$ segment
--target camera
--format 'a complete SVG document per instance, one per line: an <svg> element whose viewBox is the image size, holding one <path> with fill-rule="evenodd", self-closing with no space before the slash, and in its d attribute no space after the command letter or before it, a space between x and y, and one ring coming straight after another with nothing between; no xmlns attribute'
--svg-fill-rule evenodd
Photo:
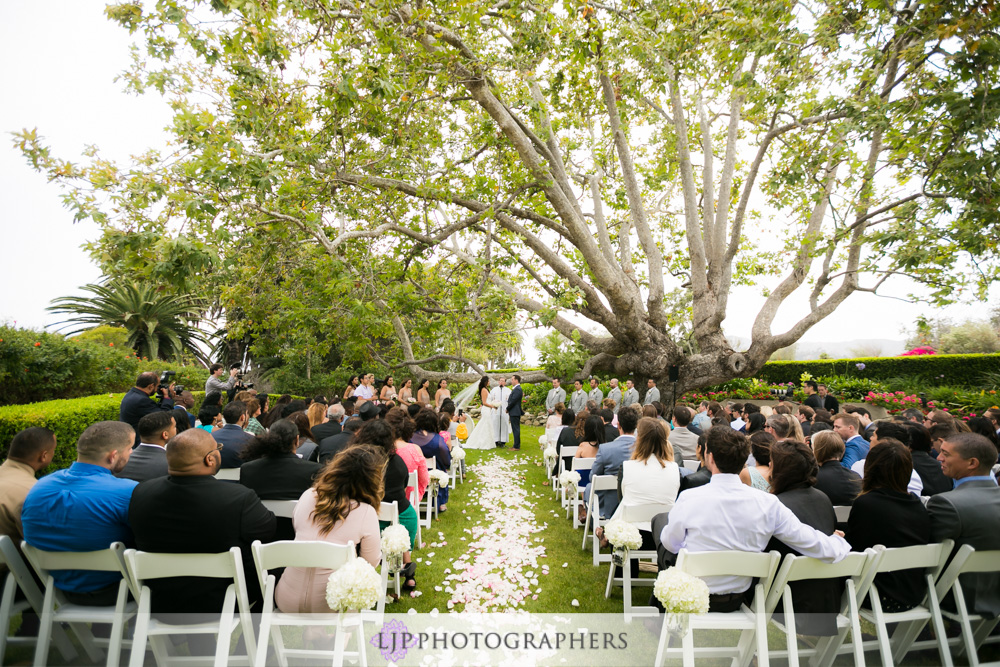
<svg viewBox="0 0 1000 667"><path fill-rule="evenodd" d="M175 385L174 390L175 394L179 394L187 389L186 388L186 387L182 385Z"/></svg>
<svg viewBox="0 0 1000 667"><path fill-rule="evenodd" d="M168 384L171 378L176 375L175 371L166 370L161 373L159 380L159 384Z"/></svg>
<svg viewBox="0 0 1000 667"><path fill-rule="evenodd" d="M772 395L777 396L780 400L791 399L794 394L794 388L790 386L786 388L779 388L771 389L770 392Z"/></svg>

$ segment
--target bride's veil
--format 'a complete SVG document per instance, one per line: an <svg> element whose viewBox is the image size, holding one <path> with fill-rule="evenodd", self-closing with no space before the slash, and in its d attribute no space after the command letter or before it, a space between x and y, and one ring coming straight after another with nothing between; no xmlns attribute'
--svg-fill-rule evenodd
<svg viewBox="0 0 1000 667"><path fill-rule="evenodd" d="M479 381L470 384L455 396L453 398L456 408L465 410L472 401L478 394L478 387Z"/></svg>

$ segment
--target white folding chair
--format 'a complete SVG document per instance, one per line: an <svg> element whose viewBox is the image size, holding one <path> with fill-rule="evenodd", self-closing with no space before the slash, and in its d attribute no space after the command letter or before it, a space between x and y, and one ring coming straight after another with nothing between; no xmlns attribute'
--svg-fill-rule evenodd
<svg viewBox="0 0 1000 667"><path fill-rule="evenodd" d="M112 543L108 549L89 552L56 552L42 551L22 541L22 551L44 585L44 596L41 609L38 638L34 659L34 667L45 667L48 663L48 653L54 626L58 623L69 623L89 657L95 662L100 659L99 643L107 647L106 665L116 667L119 663L125 625L136 613L136 603L127 601L131 583L123 559L124 545L119 542ZM119 573L122 577L119 586L115 605L95 607L69 603L62 592L55 586L52 570L81 570ZM108 640L96 639L87 627L87 623L109 624L111 628Z"/></svg>
<svg viewBox="0 0 1000 667"><path fill-rule="evenodd" d="M431 527L431 517L438 518L438 507L437 496L432 498L430 494L432 486L429 482L426 492L427 505L426 526L429 530ZM436 470L436 458L424 458L429 472Z"/></svg>
<svg viewBox="0 0 1000 667"><path fill-rule="evenodd" d="M580 524L578 513L578 507L582 504L582 498L585 486L577 486L575 497L569 500L567 510L571 515L574 529L578 528ZM584 470L588 471L592 469L595 458L574 458L572 461L571 470L579 472Z"/></svg>
<svg viewBox="0 0 1000 667"><path fill-rule="evenodd" d="M734 576L755 577L759 579L755 587L752 608L743 605L739 611L729 613L713 612L696 615L690 615L686 631L682 639L682 656L684 667L694 667L696 655L703 658L718 657L734 658L736 667L748 666L756 646L759 667L768 667L767 620L764 606L778 567L780 556L777 552L753 553L734 551L706 552L688 552L683 548L678 555L676 565L680 570L697 577L718 576ZM693 633L697 630L715 630L719 629L740 630L741 634L737 647L706 647L695 650ZM670 653L677 653L668 647L669 628L665 622L662 626L654 667L659 667Z"/></svg>
<svg viewBox="0 0 1000 667"><path fill-rule="evenodd" d="M274 513L276 517L287 518L291 519L298 501L296 500L261 500L264 507Z"/></svg>
<svg viewBox="0 0 1000 667"><path fill-rule="evenodd" d="M240 468L222 468L215 475L216 479L227 481L240 481Z"/></svg>
<svg viewBox="0 0 1000 667"><path fill-rule="evenodd" d="M692 472L696 472L699 468L701 464L697 459L685 459L683 463L684 467Z"/></svg>
<svg viewBox="0 0 1000 667"><path fill-rule="evenodd" d="M332 659L332 664L336 667L343 665L344 657L348 655L358 658L362 667L367 666L362 616L341 611L324 614L280 612L275 609L274 598L276 579L271 570L287 567L329 569L335 571L356 557L354 542L342 545L321 541L281 541L265 544L257 540L251 546L264 601L260 626L260 640L257 648L255 666L262 667L266 664L268 644L273 641L276 656L281 667L288 667L288 657ZM335 651L309 649L290 649L284 646L280 626L333 626L335 630ZM349 627L353 628L351 635L357 639L358 652L345 653L347 638L344 630Z"/></svg>
<svg viewBox="0 0 1000 667"><path fill-rule="evenodd" d="M653 587L656 578L632 579L630 564L632 560L639 561L644 558L657 562L657 554L655 548L651 550L629 550L627 560L622 566L622 574L620 578L614 576L615 564L609 561L609 570L605 597L609 598L613 586L620 583L623 588L624 611L626 622L630 622L633 615L650 615L655 616L659 613L655 608L648 606L632 607L632 585ZM650 532L652 518L658 514L669 511L670 505L654 504L624 505L620 506L621 513L620 517L623 521L633 524L640 530Z"/></svg>
<svg viewBox="0 0 1000 667"><path fill-rule="evenodd" d="M883 612L877 586L874 582L868 588L867 595L870 601L870 609L860 608L860 616L876 627L877 645L883 664L888 667L901 661L919 633L929 620L932 624L942 665L949 667L953 665L943 624L939 599L934 585L943 570L954 546L952 539L940 543L899 548L875 547L881 554L871 575L918 568L925 568L924 577L927 590L921 604L909 610L895 613ZM888 624L899 624L890 639L887 628Z"/></svg>
<svg viewBox="0 0 1000 667"><path fill-rule="evenodd" d="M421 500L418 494L418 485L419 483L417 470L409 473L408 478L407 487L411 489L409 500L415 511L418 517L417 528L417 536L415 548L419 548L422 544L422 526L423 522L420 518L421 506ZM430 527L428 520L428 528Z"/></svg>
<svg viewBox="0 0 1000 667"><path fill-rule="evenodd" d="M588 529L592 522L595 530L606 523L607 519L601 519L598 491L617 491L617 477L610 475L592 475L589 484L591 488L591 495L587 507L587 520L584 526L583 548L585 549ZM592 536L593 565L597 567L600 562L609 562L612 556L600 554L600 541L597 537L596 532Z"/></svg>
<svg viewBox="0 0 1000 667"><path fill-rule="evenodd" d="M834 510L836 515L836 521L839 523L845 523L848 521L852 507L853 506L847 505L849 506L834 506Z"/></svg>
<svg viewBox="0 0 1000 667"><path fill-rule="evenodd" d="M863 598L872 577L872 572L877 565L880 553L873 548L863 553L851 553L839 562L831 564L803 556L788 555L784 559L772 585L765 606L765 615L772 616L778 603L782 601L784 621L780 622L772 617L772 621L786 636L787 652L771 652L769 657L787 657L790 667L798 667L800 655L828 656L831 663L848 630L852 635L855 667L865 667L859 618L859 603ZM805 580L839 579L847 578L841 605L836 617L837 639L823 638L814 650L799 651L791 583ZM830 664L822 657L818 657L814 664L821 665Z"/></svg>
<svg viewBox="0 0 1000 667"><path fill-rule="evenodd" d="M559 459L557 463L557 471L556 482L558 483L557 494L559 495L561 504L564 508L568 502L563 485L557 482L564 471L565 473L565 458L573 459L578 449L578 446L568 446L562 448Z"/></svg>
<svg viewBox="0 0 1000 667"><path fill-rule="evenodd" d="M936 583L935 592L939 600L944 600L950 590L953 595L955 606L954 613L946 609L941 610L942 616L958 623L961 629L961 636L956 655L967 654L969 667L977 667L980 663L978 656L978 649L997 625L998 619L988 619L979 614L969 610L960 576L964 574L1000 572L1000 550L977 551L970 545L963 545L954 556L947 568L941 575Z"/></svg>
<svg viewBox="0 0 1000 667"><path fill-rule="evenodd" d="M378 520L381 522L387 522L391 525L399 525L399 517L398 502L396 501L389 503L382 501L378 514ZM394 587L397 598L400 596L401 591L400 572L394 573ZM388 570L384 557L381 566L383 582L387 589L388 583ZM384 612L385 596L382 596L377 611L380 615Z"/></svg>
<svg viewBox="0 0 1000 667"><path fill-rule="evenodd" d="M170 663L165 637L171 635L214 634L218 636L213 663L214 667L223 667L234 662L254 665L256 649L240 547L232 547L228 552L198 554L150 553L130 549L125 552L126 565L135 587L139 590L138 612L129 667L140 667L144 664L147 640L151 645L158 667ZM228 586L218 620L183 624L168 623L151 616L152 594L147 584L149 580L171 577L193 577L229 579L233 582ZM238 628L242 630L247 659L229 657L232 633ZM177 662L190 662L179 658Z"/></svg>
<svg viewBox="0 0 1000 667"><path fill-rule="evenodd" d="M17 613L35 612L40 618L43 605L43 595L12 539L6 535L0 535L0 564L4 564L8 568L3 589L3 594L0 598L0 664L4 664L5 649L9 645L37 645L37 637L27 637L7 636L12 618ZM60 625L53 625L51 639L67 663L72 663L79 655ZM18 588L23 592L25 599L21 601L14 601Z"/></svg>

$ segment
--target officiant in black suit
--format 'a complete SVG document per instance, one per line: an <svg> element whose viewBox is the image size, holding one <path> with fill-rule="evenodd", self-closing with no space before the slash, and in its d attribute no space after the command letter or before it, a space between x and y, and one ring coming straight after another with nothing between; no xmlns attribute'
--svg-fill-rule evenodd
<svg viewBox="0 0 1000 667"><path fill-rule="evenodd" d="M513 439L513 450L520 450L520 418L523 414L522 403L523 392L520 383L520 378L517 374L512 377L512 391L507 403L507 411L510 418L510 422Z"/></svg>

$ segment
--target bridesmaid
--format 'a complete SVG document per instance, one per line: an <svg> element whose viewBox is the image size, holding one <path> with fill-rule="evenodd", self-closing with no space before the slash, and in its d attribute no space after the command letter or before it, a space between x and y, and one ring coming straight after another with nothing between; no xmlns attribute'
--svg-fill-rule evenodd
<svg viewBox="0 0 1000 667"><path fill-rule="evenodd" d="M397 401L397 394L394 385L394 378L391 376L387 376L385 380L379 396L380 401L384 404L390 401Z"/></svg>
<svg viewBox="0 0 1000 667"><path fill-rule="evenodd" d="M405 406L415 402L412 392L412 379L405 380L403 386L399 389L398 398L400 404Z"/></svg>
<svg viewBox="0 0 1000 667"><path fill-rule="evenodd" d="M439 412L445 399L450 399L451 397L450 391L447 388L447 380L443 379L439 381L438 388L435 394L435 402L436 408Z"/></svg>
<svg viewBox="0 0 1000 667"><path fill-rule="evenodd" d="M432 406L429 390L430 381L427 379L423 379L420 383L417 394L417 402L422 407L431 408Z"/></svg>

